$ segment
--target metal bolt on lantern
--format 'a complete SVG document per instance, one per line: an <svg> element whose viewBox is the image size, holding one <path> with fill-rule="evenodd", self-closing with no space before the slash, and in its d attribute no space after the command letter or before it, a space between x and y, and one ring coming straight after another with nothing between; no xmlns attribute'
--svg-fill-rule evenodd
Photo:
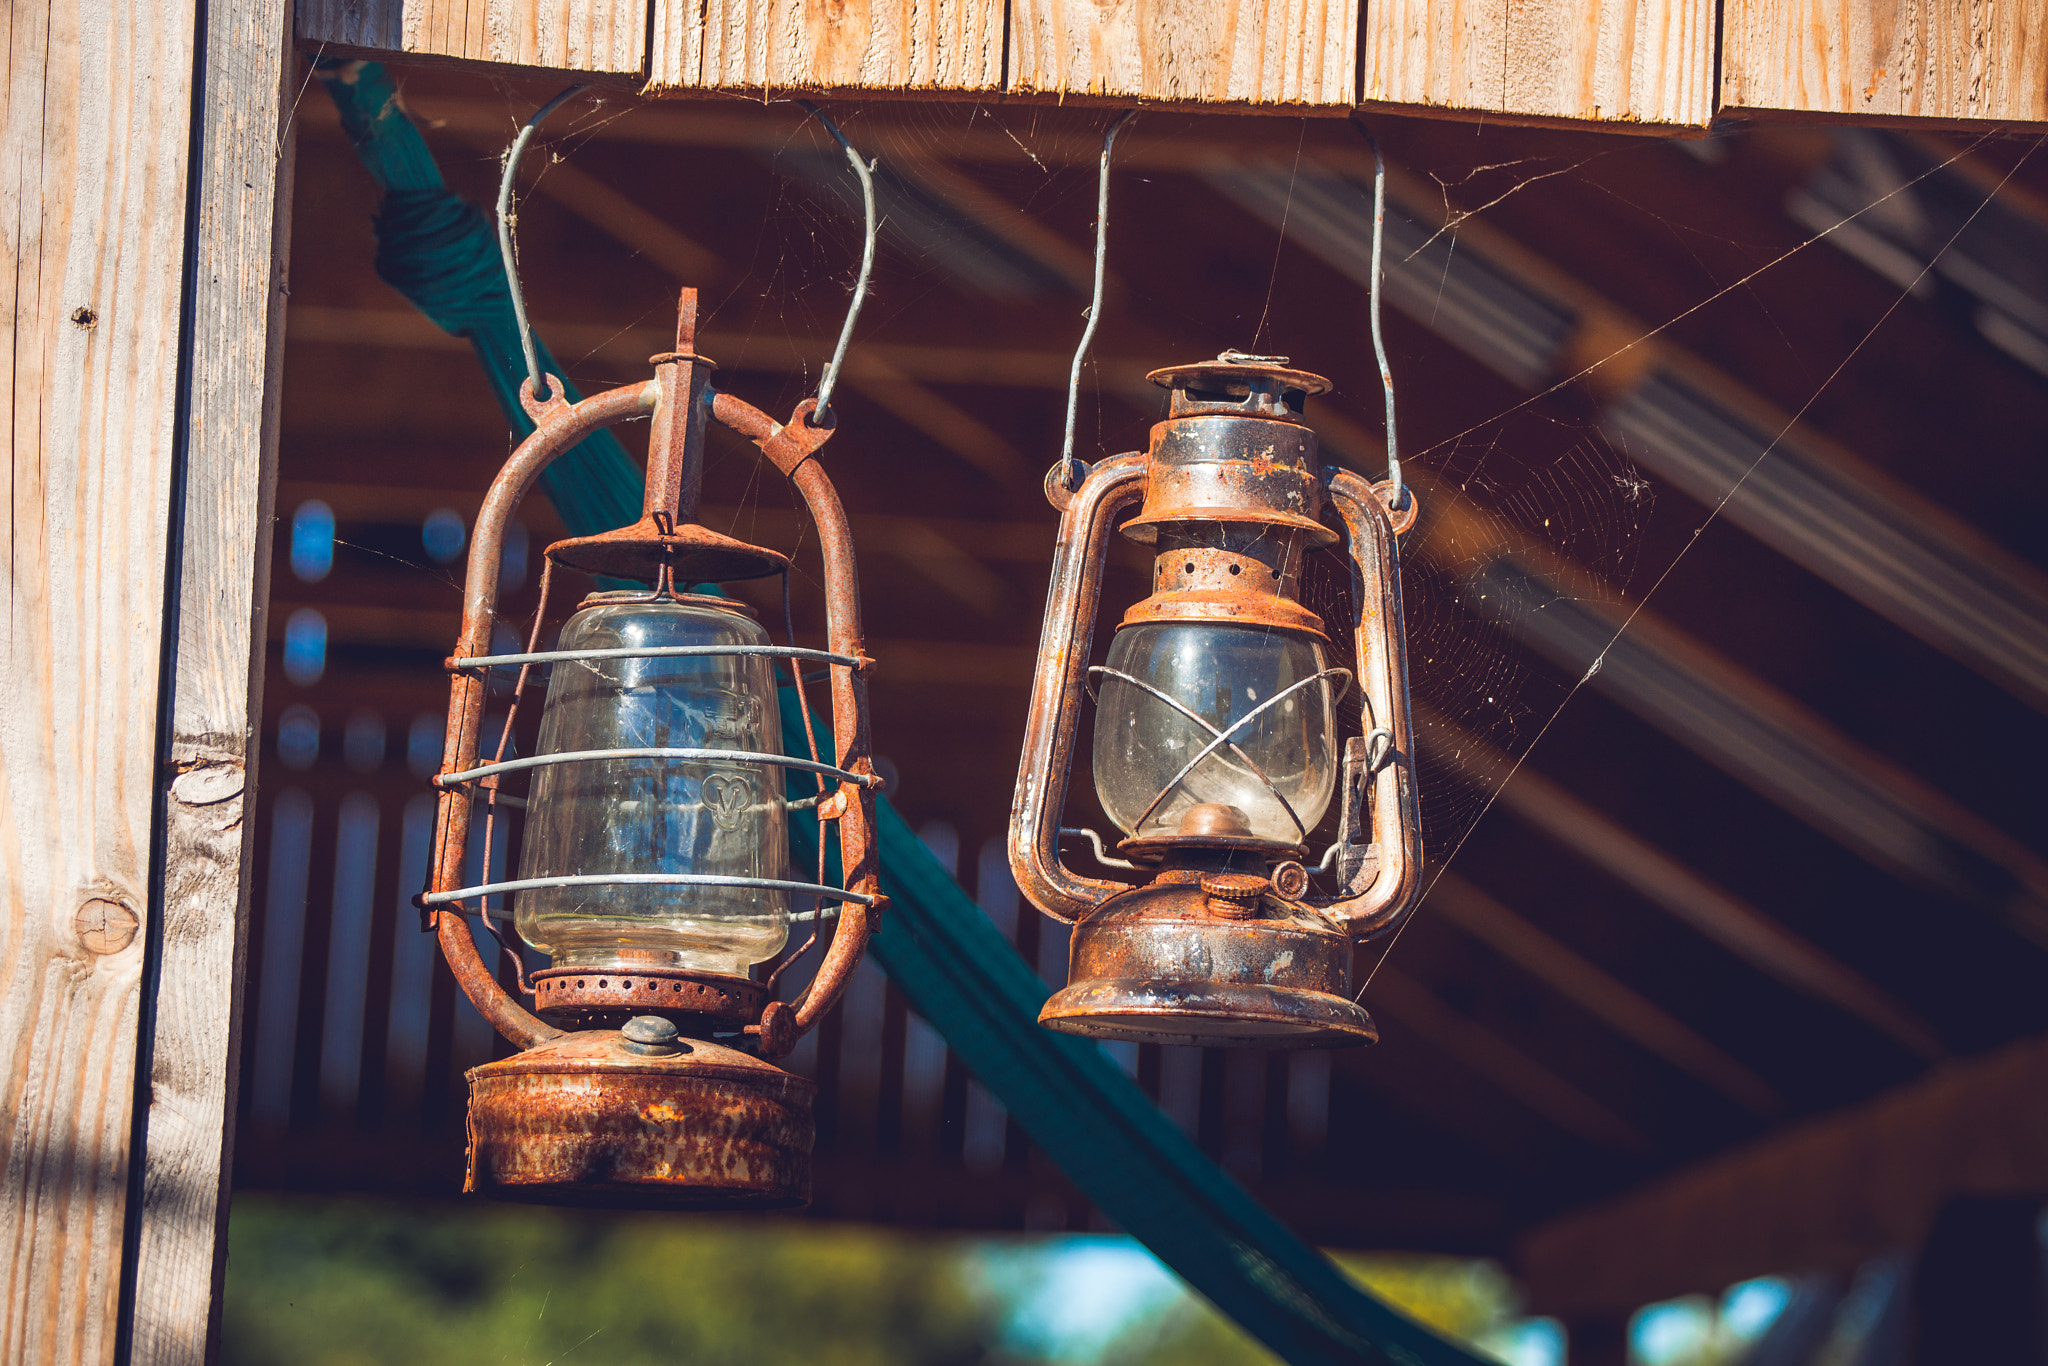
<svg viewBox="0 0 2048 1366"><path fill-rule="evenodd" d="M505 464L482 505L468 562L461 638L456 646L430 887L421 900L457 981L482 1014L524 1052L471 1070L467 1187L522 1199L712 1207L799 1206L808 1200L813 1084L774 1065L841 995L881 910L855 564L844 510L814 455L832 433L807 399L785 425L710 384L711 362L694 351L696 292L683 291L674 351L653 357L654 378L569 404L551 376L545 402L530 379L520 395L537 428ZM686 586L784 573L789 560L696 523L707 418L748 437L801 494L820 535L830 649L774 646L746 606ZM492 654L501 547L509 518L542 469L597 428L651 416L644 515L630 526L549 546L529 650ZM829 668L835 753L830 762L784 755L773 667L776 660ZM491 669L517 666L513 710L539 665L552 665L536 754L508 758L509 717L487 755L481 749ZM511 895L517 933L552 960L527 983L531 1009L492 975L465 918L477 913L499 934L491 898ZM794 1003L779 1001L755 968L783 950L791 919L834 916L837 922L813 981ZM836 821L845 883L839 888L791 876L786 810L812 803L822 824ZM562 628L557 649L538 649L551 572L559 565L645 587L590 595ZM482 877L465 876L473 828L524 806L518 874L490 868L487 835ZM784 773L818 774L818 796L790 802ZM523 804L499 785L518 773L531 779Z"/></svg>
<svg viewBox="0 0 2048 1366"><path fill-rule="evenodd" d="M1086 466L1063 461L1047 477L1048 494L1063 513L1009 836L1010 864L1024 894L1045 913L1073 923L1069 985L1045 1004L1040 1023L1070 1033L1154 1042L1294 1047L1369 1043L1377 1031L1353 996L1354 943L1390 933L1414 902L1421 861L1395 538L1415 517L1413 494L1318 462L1318 438L1303 422L1305 400L1329 384L1278 359L1227 352L1217 360L1158 370L1149 379L1171 391L1168 417L1153 428L1148 450ZM1152 594L1125 613L1102 665L1088 664L1108 536L1135 505L1121 533L1155 551ZM1355 614L1356 661L1336 662L1324 621L1299 600L1304 554L1342 541L1348 546ZM1094 832L1060 828L1084 693L1095 699L1093 777L1104 810L1125 834L1112 861ZM1147 875L1142 886L1079 874L1061 862L1060 835L1085 836L1103 862ZM1312 896L1308 841L1334 799L1340 803L1337 838L1313 865L1336 876L1335 895ZM1338 744L1337 702L1356 687L1365 731Z"/></svg>

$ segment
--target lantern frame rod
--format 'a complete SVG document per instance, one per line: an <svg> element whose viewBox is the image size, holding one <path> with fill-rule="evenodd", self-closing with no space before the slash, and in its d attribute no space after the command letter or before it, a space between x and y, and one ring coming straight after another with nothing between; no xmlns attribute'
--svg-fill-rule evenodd
<svg viewBox="0 0 2048 1366"><path fill-rule="evenodd" d="M856 902L864 906L873 906L879 897L854 891L801 881L707 874L670 873L628 873L620 874L585 874L510 880L423 894L421 905L438 906L475 898L550 888L611 886L698 886L731 887L788 892L832 900Z"/></svg>
<svg viewBox="0 0 2048 1366"><path fill-rule="evenodd" d="M708 657L728 656L784 658L809 662L821 662L852 668L861 668L868 662L862 658L813 649L770 645L623 647L586 650L563 650L497 655L452 657L447 662L451 669L482 668L545 663L634 658Z"/></svg>
<svg viewBox="0 0 2048 1366"><path fill-rule="evenodd" d="M459 772L436 774L432 782L443 789L497 774L573 762L601 761L611 759L665 759L732 762L784 767L825 774L862 787L880 788L881 779L816 761L775 753L683 747L647 747L573 751L526 756L494 762Z"/></svg>

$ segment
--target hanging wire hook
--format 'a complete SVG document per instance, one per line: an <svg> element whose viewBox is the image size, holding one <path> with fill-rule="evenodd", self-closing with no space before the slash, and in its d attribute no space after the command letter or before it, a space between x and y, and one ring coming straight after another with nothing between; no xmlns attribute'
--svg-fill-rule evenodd
<svg viewBox="0 0 2048 1366"><path fill-rule="evenodd" d="M540 125L562 105L588 87L584 84L575 84L566 88L537 110L522 128L507 152L497 202L498 237L506 276L525 361L534 397L544 402L552 396L548 391L547 379L542 373L526 310L517 263L513 232L515 216L512 210L512 198L518 167L525 151Z"/></svg>
<svg viewBox="0 0 2048 1366"><path fill-rule="evenodd" d="M1058 481L1061 488L1070 491L1076 484L1074 451L1081 372L1095 332L1103 306L1106 271L1106 243L1109 212L1109 191L1112 150L1116 137L1137 111L1125 110L1112 121L1105 134L1099 164L1098 205L1092 296L1083 333L1072 363Z"/></svg>
<svg viewBox="0 0 2048 1366"><path fill-rule="evenodd" d="M798 105L818 121L840 146L860 183L864 209L865 229L862 260L853 295L832 356L823 373L812 418L814 425L829 421L832 394L840 373L859 314L866 298L875 254L878 225L872 171L880 164L878 159L865 164L834 120L815 104L806 100L797 100Z"/></svg>
<svg viewBox="0 0 2048 1366"><path fill-rule="evenodd" d="M1382 248L1385 218L1385 161L1378 140L1354 110L1351 121L1368 143L1374 158L1374 211L1371 247L1371 281L1369 291L1369 309L1371 337L1385 395L1385 417L1387 460L1387 480L1391 488L1390 509L1398 513L1408 507L1409 495L1402 478L1396 424L1394 383L1382 333L1381 316Z"/></svg>

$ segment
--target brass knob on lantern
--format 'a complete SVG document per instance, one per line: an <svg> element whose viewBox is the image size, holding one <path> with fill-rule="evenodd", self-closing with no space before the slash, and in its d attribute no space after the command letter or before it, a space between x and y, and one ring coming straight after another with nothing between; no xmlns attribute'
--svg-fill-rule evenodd
<svg viewBox="0 0 2048 1366"><path fill-rule="evenodd" d="M1199 884L1207 899L1206 906L1211 913L1227 919L1250 919L1257 915L1261 898L1269 887L1268 879L1262 876L1239 873L1211 873L1201 876Z"/></svg>

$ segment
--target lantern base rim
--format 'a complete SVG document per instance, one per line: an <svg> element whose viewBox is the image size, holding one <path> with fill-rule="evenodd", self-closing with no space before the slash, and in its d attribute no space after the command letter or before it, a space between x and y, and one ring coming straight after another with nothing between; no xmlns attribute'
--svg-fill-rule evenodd
<svg viewBox="0 0 2048 1366"><path fill-rule="evenodd" d="M1123 978L1079 981L1054 994L1040 1011L1040 1024L1056 1031L1100 1039L1178 1045L1302 1049L1353 1047L1378 1042L1378 1029L1365 1009L1343 997L1307 989L1202 980Z"/></svg>
<svg viewBox="0 0 2048 1366"><path fill-rule="evenodd" d="M590 1030L558 1037L523 1053L470 1070L466 1190L526 1203L606 1207L750 1210L797 1209L809 1203L815 1083L719 1042L692 1039L649 1052L639 1052L616 1030Z"/></svg>

